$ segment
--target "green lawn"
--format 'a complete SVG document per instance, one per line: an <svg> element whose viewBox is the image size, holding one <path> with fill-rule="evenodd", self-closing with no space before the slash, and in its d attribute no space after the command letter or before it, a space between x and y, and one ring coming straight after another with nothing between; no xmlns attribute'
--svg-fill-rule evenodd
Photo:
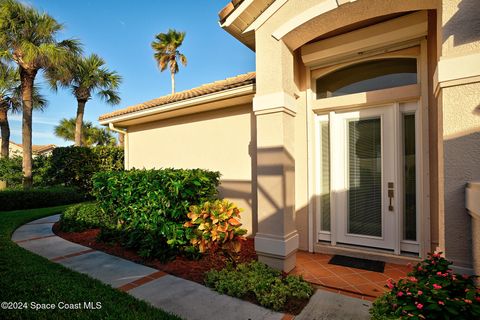
<svg viewBox="0 0 480 320"><path fill-rule="evenodd" d="M14 230L29 221L61 212L68 206L61 206L57 207L4 212L0 212L0 302L27 302L28 310L4 310L0 307L0 319L140 319L179 319L179 318L166 313L113 288L89 277L70 270L60 265L29 252L18 246L10 240ZM31 303L46 304L53 304L57 306L59 302L69 303L100 302L102 307L98 310L61 310L57 307L53 310L45 310L35 311L31 309Z"/></svg>

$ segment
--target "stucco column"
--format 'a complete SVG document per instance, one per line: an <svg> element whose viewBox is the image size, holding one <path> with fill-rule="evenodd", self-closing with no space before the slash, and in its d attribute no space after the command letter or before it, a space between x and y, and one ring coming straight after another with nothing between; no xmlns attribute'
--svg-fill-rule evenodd
<svg viewBox="0 0 480 320"><path fill-rule="evenodd" d="M258 231L255 237L255 248L260 261L278 269L288 272L295 267L295 253L298 247L299 238L296 230L294 217L295 211L295 162L293 149L294 113L287 108L282 107L274 109L256 111L257 129L257 186L258 208Z"/></svg>
<svg viewBox="0 0 480 320"><path fill-rule="evenodd" d="M255 237L255 248L260 261L283 271L290 271L295 267L296 253L299 243L299 238L295 225L295 128L296 100L294 96L296 88L294 78L294 56L283 43L272 38L269 29L265 28L256 32L256 51L257 67L256 94L253 101L253 108L256 116L257 136L257 171L258 231Z"/></svg>
<svg viewBox="0 0 480 320"><path fill-rule="evenodd" d="M439 246L449 260L453 261L456 267L464 268L463 272L468 272L472 267L472 250L480 250L477 246L472 246L472 237L479 236L472 232L472 220L465 207L465 186L470 182L480 180L480 94L480 25L478 21L478 2L471 0L443 0L438 26L438 41L441 55L437 67L437 76L435 90L439 99L439 108L441 108L440 157L440 168L439 187L440 199L439 222Z"/></svg>

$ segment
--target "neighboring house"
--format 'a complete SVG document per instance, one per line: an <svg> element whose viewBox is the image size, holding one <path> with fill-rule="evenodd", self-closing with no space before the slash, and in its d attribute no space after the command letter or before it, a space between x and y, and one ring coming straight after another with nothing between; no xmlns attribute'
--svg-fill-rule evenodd
<svg viewBox="0 0 480 320"><path fill-rule="evenodd" d="M9 141L9 156L22 156L23 150L22 146L21 145L11 141ZM2 140L0 137L0 145L2 141Z"/></svg>
<svg viewBox="0 0 480 320"><path fill-rule="evenodd" d="M99 123L125 131L125 168L181 167L219 170L222 174L221 195L233 200L246 209L243 221L255 237L255 246L260 260L287 271L295 267L296 250L340 254L396 262L425 257L428 252L441 249L460 271L471 272L475 262L480 273L480 261L473 260L472 240L472 221L465 208L465 187L468 182L480 178L480 10L476 0L275 0L236 0L220 11L220 25L256 53L256 72L238 76L156 99L101 116Z"/></svg>
<svg viewBox="0 0 480 320"><path fill-rule="evenodd" d="M50 144L46 145L32 145L32 149L33 157L35 158L36 156L43 155L50 155L52 152L56 147L57 146L53 144ZM22 156L23 152L23 148L21 144L16 143L12 141L9 141L9 155L10 157L15 156ZM0 144L1 142L1 137L0 139Z"/></svg>
<svg viewBox="0 0 480 320"><path fill-rule="evenodd" d="M53 151L56 147L57 146L53 144L50 144L46 145L32 145L32 147L33 157L40 156L40 155L47 156L51 155Z"/></svg>

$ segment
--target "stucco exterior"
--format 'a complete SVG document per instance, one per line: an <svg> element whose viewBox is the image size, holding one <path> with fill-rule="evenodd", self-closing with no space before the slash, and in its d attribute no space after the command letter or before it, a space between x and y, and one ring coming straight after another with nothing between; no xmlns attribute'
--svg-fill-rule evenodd
<svg viewBox="0 0 480 320"><path fill-rule="evenodd" d="M382 0L280 0L258 3L254 1L247 2L237 1L221 12L221 26L256 52L256 73L255 96L241 105L236 100L222 99L222 109L192 114L183 113L166 119L119 121L102 118L103 123L115 122L126 130L127 167L197 167L218 170L222 173L222 194L246 208L243 221L255 237L255 247L260 260L285 271L295 268L295 251L303 250L366 256L388 261L405 262L413 256L403 252L413 252L421 259L433 250L441 250L460 269L466 272L472 271L474 250L478 251L477 238L472 239L472 221L465 208L465 186L470 181L480 179L480 8L475 0L414 0L404 1ZM315 132L315 120L318 115L333 119L342 112L364 110L391 103L397 112L407 102L416 104L418 157L417 194L419 236L412 245L400 239L401 227L397 225L395 245L389 252L337 245L333 231L326 245L317 238L318 215L316 181L316 149L319 142ZM315 75L360 61L388 58L396 55L417 58L418 80L414 85L383 91L362 93L323 102L315 98Z"/></svg>
<svg viewBox="0 0 480 320"><path fill-rule="evenodd" d="M252 195L252 170L255 158L255 139L251 139L255 132L255 124L253 123L252 106L247 104L218 110L135 125L128 128L128 168L200 168L221 172L221 180L220 195L233 201L244 210L242 214L242 223L249 233L255 232L252 223L255 211L255 199Z"/></svg>

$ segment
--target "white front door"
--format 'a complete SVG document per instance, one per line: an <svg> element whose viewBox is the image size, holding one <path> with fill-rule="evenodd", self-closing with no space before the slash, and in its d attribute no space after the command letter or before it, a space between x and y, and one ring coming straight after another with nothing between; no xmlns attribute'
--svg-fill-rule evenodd
<svg viewBox="0 0 480 320"><path fill-rule="evenodd" d="M421 152L421 145L419 136L418 101L387 104L355 111L342 111L316 116L317 160L316 206L318 210L317 228L319 241L329 241L333 244L345 244L390 250L398 254L402 252L419 253L420 215L418 202L421 197L420 189L421 177L421 158L417 157Z"/></svg>
<svg viewBox="0 0 480 320"><path fill-rule="evenodd" d="M335 198L336 224L336 242L343 243L394 250L396 238L397 193L396 158L395 116L394 105L387 106L343 113L336 113L332 120L332 189Z"/></svg>

